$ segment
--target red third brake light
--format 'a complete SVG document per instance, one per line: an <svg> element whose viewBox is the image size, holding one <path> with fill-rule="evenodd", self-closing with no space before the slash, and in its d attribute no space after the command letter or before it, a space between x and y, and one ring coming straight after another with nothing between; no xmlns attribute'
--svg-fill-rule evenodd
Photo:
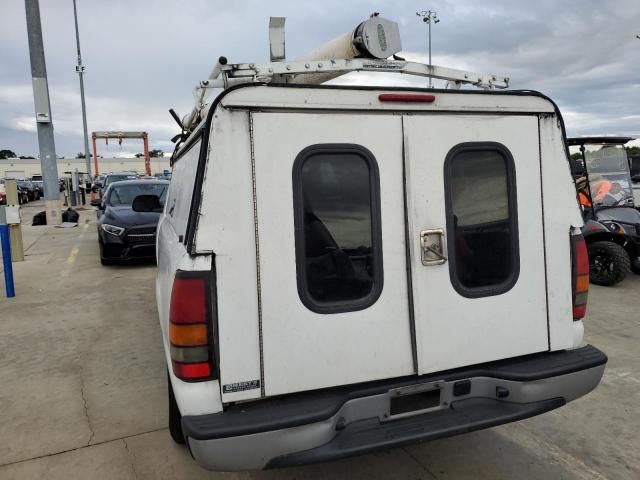
<svg viewBox="0 0 640 480"><path fill-rule="evenodd" d="M178 271L174 280L171 297L169 320L170 356L171 354L173 372L179 378L186 381L199 381L211 379L213 370L211 360L213 351L210 332L211 324L211 301L208 294L210 272L190 272Z"/></svg>
<svg viewBox="0 0 640 480"><path fill-rule="evenodd" d="M583 235L572 235L573 285L573 316L574 320L579 320L585 316L587 303L589 284L589 264L588 253L585 241Z"/></svg>
<svg viewBox="0 0 640 480"><path fill-rule="evenodd" d="M378 98L380 102L392 102L425 103L430 103L434 102L436 97L430 94L393 94L389 93L387 94L380 94Z"/></svg>

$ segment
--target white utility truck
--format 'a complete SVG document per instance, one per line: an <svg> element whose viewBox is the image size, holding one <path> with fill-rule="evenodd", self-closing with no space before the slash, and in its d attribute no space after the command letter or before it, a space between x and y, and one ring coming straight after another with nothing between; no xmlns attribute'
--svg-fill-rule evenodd
<svg viewBox="0 0 640 480"><path fill-rule="evenodd" d="M392 55L401 50L397 24L374 15L355 29L298 61L284 61L283 19L271 19L271 64L230 64L222 57L209 78L197 87L196 107L181 123L184 129L173 157L173 176L158 229L158 272L156 292L169 376L170 430L176 442L186 442L197 463L212 470L260 469L323 461L472 431L526 418L555 409L593 390L601 379L608 357L582 340L588 284L588 260L580 230L582 219L569 166L562 116L553 101L534 91L499 91L509 79L405 61ZM447 89L323 85L318 83L352 71L381 72L447 79ZM134 208L158 208L157 202L140 202ZM211 102L206 91L223 89Z"/></svg>

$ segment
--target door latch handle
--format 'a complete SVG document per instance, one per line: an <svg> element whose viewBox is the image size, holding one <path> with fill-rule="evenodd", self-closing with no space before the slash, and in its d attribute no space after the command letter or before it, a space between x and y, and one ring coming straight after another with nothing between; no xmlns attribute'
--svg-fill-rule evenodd
<svg viewBox="0 0 640 480"><path fill-rule="evenodd" d="M444 229L431 229L429 230L424 230L420 232L421 260L423 265L427 266L431 266L443 264L448 260L444 253L443 241L444 239Z"/></svg>

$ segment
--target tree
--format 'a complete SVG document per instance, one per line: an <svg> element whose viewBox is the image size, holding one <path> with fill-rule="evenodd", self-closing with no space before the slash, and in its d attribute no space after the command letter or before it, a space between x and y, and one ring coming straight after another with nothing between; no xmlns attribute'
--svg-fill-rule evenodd
<svg viewBox="0 0 640 480"><path fill-rule="evenodd" d="M18 156L12 150L4 149L2 150L0 150L0 159L3 159L14 158Z"/></svg>
<svg viewBox="0 0 640 480"><path fill-rule="evenodd" d="M165 152L159 149L154 149L149 151L149 157L152 158L164 157ZM144 153L139 153L135 154L135 157L138 158L144 157Z"/></svg>
<svg viewBox="0 0 640 480"><path fill-rule="evenodd" d="M627 153L629 155L640 155L640 147L636 146L632 146L630 147L626 147Z"/></svg>
<svg viewBox="0 0 640 480"><path fill-rule="evenodd" d="M82 159L86 158L84 153L83 152L79 152L77 153L75 158L78 159Z"/></svg>
<svg viewBox="0 0 640 480"><path fill-rule="evenodd" d="M18 158L23 159L33 159L36 157L30 156L21 156Z"/></svg>
<svg viewBox="0 0 640 480"><path fill-rule="evenodd" d="M571 154L571 159L574 160L582 160L582 153L578 152Z"/></svg>

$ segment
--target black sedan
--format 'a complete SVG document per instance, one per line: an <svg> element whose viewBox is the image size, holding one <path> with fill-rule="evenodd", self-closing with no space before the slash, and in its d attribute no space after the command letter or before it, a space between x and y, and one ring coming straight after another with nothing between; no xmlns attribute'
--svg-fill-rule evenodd
<svg viewBox="0 0 640 480"><path fill-rule="evenodd" d="M18 180L17 183L18 187L26 192L27 197L29 201L35 201L39 199L41 195L40 196L40 191L34 183L29 180Z"/></svg>
<svg viewBox="0 0 640 480"><path fill-rule="evenodd" d="M132 208L133 200L140 195L156 195L163 203L169 186L169 181L147 181L131 180L112 183L106 191L98 207L98 232L101 264L108 265L122 261L136 259L155 259L156 235L157 225L161 214L157 212L135 212Z"/></svg>

